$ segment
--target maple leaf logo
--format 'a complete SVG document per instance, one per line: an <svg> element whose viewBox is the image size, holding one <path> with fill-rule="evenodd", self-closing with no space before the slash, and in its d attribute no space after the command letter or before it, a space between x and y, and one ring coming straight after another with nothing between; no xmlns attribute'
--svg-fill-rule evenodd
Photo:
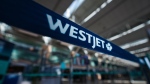
<svg viewBox="0 0 150 84"><path fill-rule="evenodd" d="M110 51L112 50L112 47L110 43L107 43L106 46L107 50Z"/></svg>

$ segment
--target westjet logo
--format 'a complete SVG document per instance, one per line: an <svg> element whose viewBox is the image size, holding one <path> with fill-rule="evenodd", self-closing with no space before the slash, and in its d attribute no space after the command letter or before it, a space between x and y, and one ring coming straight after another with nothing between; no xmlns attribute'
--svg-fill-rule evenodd
<svg viewBox="0 0 150 84"><path fill-rule="evenodd" d="M99 38L94 36L91 34L79 29L80 28L77 28L67 23L63 26L61 20L57 19L55 24L53 21L53 19L51 15L46 14L48 21L50 29L54 31L57 29L59 29L61 34L66 34L66 31L69 30L70 30L69 34L67 35L73 38L78 39L78 40L87 42L92 45L90 46L94 49L96 47L100 47L104 49L108 49L106 50L110 51L112 50L112 47L110 43L105 43L105 41L101 39L99 39Z"/></svg>

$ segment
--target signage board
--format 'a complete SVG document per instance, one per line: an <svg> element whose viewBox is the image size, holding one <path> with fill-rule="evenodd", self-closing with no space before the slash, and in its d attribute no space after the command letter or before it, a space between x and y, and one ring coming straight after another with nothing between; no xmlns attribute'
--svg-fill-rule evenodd
<svg viewBox="0 0 150 84"><path fill-rule="evenodd" d="M90 49L96 51L100 52L121 58L135 62L139 62L138 58L126 51L122 49L116 45L108 41L92 32L69 20L44 7L37 3L32 0L14 0L16 1L10 0L1 0L0 5L0 21L4 22L12 26L14 26L32 32L42 35L51 37L55 39L59 39L59 40L73 44L79 46Z"/></svg>

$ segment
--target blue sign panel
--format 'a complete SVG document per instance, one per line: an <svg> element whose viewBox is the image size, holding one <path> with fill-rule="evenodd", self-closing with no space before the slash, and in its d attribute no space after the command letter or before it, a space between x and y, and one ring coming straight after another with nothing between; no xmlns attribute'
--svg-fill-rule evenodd
<svg viewBox="0 0 150 84"><path fill-rule="evenodd" d="M46 36L52 37L52 38L56 39L76 45L93 50L115 56L132 61L137 62L139 62L138 58L126 51L117 46L101 37L86 29L63 17L50 10L31 0L1 0L0 5L0 21L2 21L10 25L15 26L22 29L36 33Z"/></svg>

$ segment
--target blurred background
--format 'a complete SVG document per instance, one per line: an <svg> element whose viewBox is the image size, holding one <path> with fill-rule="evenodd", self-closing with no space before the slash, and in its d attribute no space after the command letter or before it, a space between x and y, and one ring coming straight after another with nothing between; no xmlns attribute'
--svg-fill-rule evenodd
<svg viewBox="0 0 150 84"><path fill-rule="evenodd" d="M34 0L34 1L51 10L76 23L81 26L95 33L100 36L117 45L139 58L141 65L134 62L119 58L99 52L94 51L64 42L63 42L58 39L54 39L50 37L44 36L20 29L16 27L8 25L4 22L0 22L0 84L150 84L150 45L149 41L150 33L150 0Z"/></svg>

